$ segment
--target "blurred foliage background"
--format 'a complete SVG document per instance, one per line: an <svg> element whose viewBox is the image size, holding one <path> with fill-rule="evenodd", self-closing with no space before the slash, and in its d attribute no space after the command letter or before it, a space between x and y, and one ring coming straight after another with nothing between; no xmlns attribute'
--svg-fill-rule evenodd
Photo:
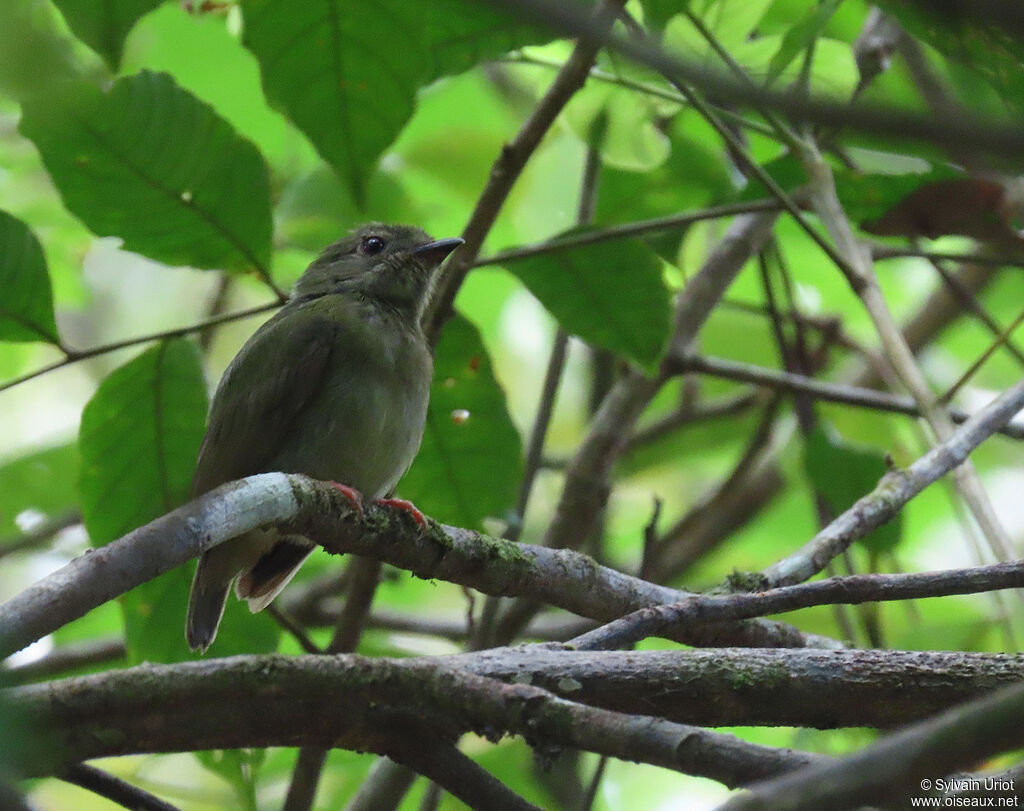
<svg viewBox="0 0 1024 811"><path fill-rule="evenodd" d="M140 0L105 6L74 0L15 0L0 5L0 377L12 383L53 363L59 368L0 390L0 596L6 599L89 546L108 542L185 500L211 386L269 309L201 331L189 328L205 319L275 303L322 247L364 221L412 222L439 238L460 234L498 156L572 50L570 44L482 2L291 3L273 0L197 4ZM654 234L480 267L470 273L439 343L432 409L423 450L399 492L440 521L502 533L510 520L550 348L558 326L574 336L521 540L538 541L561 491L561 467L579 443L608 376L623 362L656 369L669 330L671 298L722 236L729 221L717 218ZM656 501L662 531L706 501L739 462L768 413L785 486L764 508L667 579L696 590L771 564L815 533L821 510L839 512L874 486L890 458L905 465L925 450L920 427L908 417L824 402L813 404L814 426L798 426L791 396L769 413L770 396L743 383L695 374L665 386L640 424L737 397L744 401L721 417L694 421L636 446L621 461L601 536L586 550L607 564L635 573ZM486 240L484 255L540 242L574 229L588 151L599 156L594 228L767 197L704 119L661 76L603 52L596 68L532 156ZM862 0L693 0L688 8L757 83L776 89L799 85L818 97L935 115L920 76L932 77L949 107L970 120L1013 122L1024 104L1020 40L930 19L912 3L885 2L914 42L865 83L854 46L874 11ZM963 157L896 133L866 135L851 129L820 131L845 209L864 237L932 251L1018 253L1013 185L1004 174L980 182ZM751 260L700 333L699 353L774 369L786 368L767 308L766 279L784 312L803 315L816 376L851 381L878 350L870 319L842 276L792 219L782 218L761 263ZM122 758L103 767L188 809L279 807L294 763L295 750ZM1011 617L981 595L853 611L811 610L793 620L803 629L882 647L1003 650ZM62 629L9 663L21 666L63 649L125 645L125 652L77 671L188 659L181 631L190 571L163 576ZM975 563L955 494L942 483L924 492L892 523L853 550L839 571L931 569ZM701 808L726 795L715 783L613 761L601 784L594 808ZM993 344L992 330L968 316L953 318L918 354L934 390L946 391ZM469 606L461 588L390 569L373 610L463 622ZM544 807L559 807L558 794L522 742L470 740L464 750L521 794ZM1021 445L996 437L974 455L1000 517L1017 541L1023 532ZM928 257L906 255L877 264L884 295L899 322L912 318L944 282ZM628 12L686 59L718 68L718 58L678 2L632 1ZM233 599L212 655L300 650L267 615L249 616ZM735 110L748 155L791 191L804 182L799 165L757 114ZM992 353L952 399L970 411L1021 377L1021 355L1003 348ZM354 795L374 757L333 750L324 773L317 808L339 808ZM1021 267L995 266L976 300L1001 327L1020 317L1024 286ZM865 743L871 732L738 729L749 740L836 753ZM370 627L359 648L365 654L401 656L461 650L460 641ZM54 779L28 787L37 808L102 809L110 803ZM339 562L317 552L290 588L296 594L338 569ZM93 354L85 351L179 328L182 333ZM428 785L419 780L401 807L418 808ZM326 644L330 628L310 628L313 639ZM578 773L589 776L597 759L587 755Z"/></svg>

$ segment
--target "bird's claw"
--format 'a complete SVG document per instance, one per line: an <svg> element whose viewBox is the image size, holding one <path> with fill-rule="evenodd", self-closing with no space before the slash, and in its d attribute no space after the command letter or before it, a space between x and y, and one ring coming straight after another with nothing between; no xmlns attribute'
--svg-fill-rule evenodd
<svg viewBox="0 0 1024 811"><path fill-rule="evenodd" d="M382 498L375 501L376 504L390 507L402 510L409 514L421 528L426 528L426 520L422 512L411 502L407 500L395 498Z"/></svg>
<svg viewBox="0 0 1024 811"><path fill-rule="evenodd" d="M361 515L363 511L362 497L360 492L351 487L337 482L331 481L329 485L340 492L351 504L356 513Z"/></svg>

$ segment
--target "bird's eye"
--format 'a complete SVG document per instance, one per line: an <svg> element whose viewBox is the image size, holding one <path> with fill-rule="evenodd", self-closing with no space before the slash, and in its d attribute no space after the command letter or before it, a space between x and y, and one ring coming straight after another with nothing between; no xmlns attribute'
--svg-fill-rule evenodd
<svg viewBox="0 0 1024 811"><path fill-rule="evenodd" d="M384 249L386 244L384 239L378 236L368 236L362 240L359 250L363 255L374 255L379 253Z"/></svg>

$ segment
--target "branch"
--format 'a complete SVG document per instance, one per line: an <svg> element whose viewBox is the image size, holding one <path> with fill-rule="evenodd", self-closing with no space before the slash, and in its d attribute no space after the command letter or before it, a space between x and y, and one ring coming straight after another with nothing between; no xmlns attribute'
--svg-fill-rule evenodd
<svg viewBox="0 0 1024 811"><path fill-rule="evenodd" d="M380 581L381 564L378 560L359 556L349 563L350 581L345 602L339 615L332 640L324 652L328 654L350 653L356 650L363 631L368 613ZM307 811L312 807L323 766L328 752L327 748L313 746L300 748L283 807L284 811Z"/></svg>
<svg viewBox="0 0 1024 811"><path fill-rule="evenodd" d="M524 735L534 746L575 748L708 777L735 786L820 761L820 756L751 744L729 736L642 715L630 715L578 704L531 685L501 682L432 660L387 659L340 655L287 657L241 657L164 666L143 666L42 685L14 688L4 696L17 704L21 718L48 741L44 751L13 752L14 764L25 777L50 775L68 760L142 752L192 751L196 749L279 746L311 744L377 752L402 761L407 755L395 741L428 728L443 741L473 730L496 740L504 734Z"/></svg>
<svg viewBox="0 0 1024 811"><path fill-rule="evenodd" d="M489 809L508 809L512 811L543 811L539 807L525 800L479 766L448 741L433 738L429 733L421 736L408 735L396 736L388 747L387 757L426 777L466 803L470 808Z"/></svg>
<svg viewBox="0 0 1024 811"><path fill-rule="evenodd" d="M694 625L750 618L791 611L812 606L892 601L976 593L1024 587L1024 562L1015 562L936 572L905 574L878 574L837 577L759 592L724 595L693 596L678 604L645 608L569 640L568 644L579 650L594 650L622 648L680 624Z"/></svg>
<svg viewBox="0 0 1024 811"><path fill-rule="evenodd" d="M770 369L729 359L691 355L669 357L666 361L667 368L676 373L697 373L742 382L758 384L772 389L811 395L817 399L860 407L921 417L920 408L912 398L846 384L824 381L798 374ZM1024 439L1024 425L1006 425L999 428L998 432L1016 439ZM968 413L956 408L948 408L949 416L956 423L965 423L969 418Z"/></svg>
<svg viewBox="0 0 1024 811"><path fill-rule="evenodd" d="M57 775L60 779L103 797L114 803L135 811L180 811L177 807L104 771L83 763L75 763L69 765Z"/></svg>
<svg viewBox="0 0 1024 811"><path fill-rule="evenodd" d="M937 442L946 442L954 432L954 426L947 413L939 404L916 360L909 344L903 335L890 311L875 274L869 250L858 242L837 195L832 171L811 140L802 145L799 156L809 179L808 190L813 208L835 242L835 252L843 262L837 264L869 314L884 350L887 362L918 405ZM1012 544L1006 531L999 521L973 464L969 460L954 470L952 478L958 493L969 509L994 556L999 560L1005 560L1012 556Z"/></svg>
<svg viewBox="0 0 1024 811"><path fill-rule="evenodd" d="M577 549L594 533L609 495L611 474L617 460L627 448L630 431L666 379L665 371L652 379L636 369L630 369L614 383L594 417L587 434L568 466L561 496L543 539L543 547ZM677 298L673 333L669 341L669 352L681 353L687 349L748 258L758 250L770 233L778 214L773 211L738 216L697 273L687 283ZM537 606L521 603L508 612L499 624L495 638L500 644L509 641L524 627L536 611Z"/></svg>
<svg viewBox="0 0 1024 811"><path fill-rule="evenodd" d="M975 154L998 155L1013 159L1024 151L1024 132L1016 122L979 116L940 119L935 116L912 114L891 106L838 103L748 84L697 62L685 61L665 52L652 37L640 35L619 36L595 25L580 2L557 2L547 0L489 0L494 4L508 8L519 15L532 17L557 32L612 49L678 82L696 85L722 105L736 104L770 107L795 121L818 125L831 129L845 129L934 144L956 150L970 144Z"/></svg>
<svg viewBox="0 0 1024 811"><path fill-rule="evenodd" d="M911 499L936 480L965 461L969 453L1024 407L1024 379L994 400L965 423L944 442L940 443L905 470L896 469L887 473L872 492L860 499L798 551L768 568L764 573L768 584L772 586L786 585L806 580L824 568L828 563L850 545L890 519Z"/></svg>
<svg viewBox="0 0 1024 811"><path fill-rule="evenodd" d="M690 594L650 583L597 564L585 554L514 543L429 520L423 531L405 512L370 503L357 515L349 501L330 485L296 474L267 473L228 483L109 544L79 557L0 606L0 658L16 651L86 613L93 608L181 564L209 548L252 529L274 525L286 533L301 534L334 553L353 553L390 563L427 579L442 579L499 596L522 596L556 605L579 615L606 621L647 605L678 602ZM780 623L757 621L718 627L706 636L683 633L679 640L691 644L723 644L770 646L836 645L835 641L804 634Z"/></svg>
<svg viewBox="0 0 1024 811"><path fill-rule="evenodd" d="M84 350L66 350L65 358L0 384L0 392L57 369L91 358L125 348L145 343L188 335L197 332L201 332L213 326L250 317L278 308L284 303L283 299L271 303L217 316L183 327L171 329L101 345Z"/></svg>
<svg viewBox="0 0 1024 811"><path fill-rule="evenodd" d="M84 667L99 664L107 664L126 659L126 649L122 638L93 640L61 646L39 659L14 667L0 669L0 684L11 686L42 680Z"/></svg>
<svg viewBox="0 0 1024 811"><path fill-rule="evenodd" d="M587 40L580 40L538 104L512 141L505 145L492 167L489 178L462 233L464 244L443 269L424 319L425 332L434 343L441 327L450 316L457 292L476 259L485 239L518 177L542 139L570 99L585 83L601 45ZM596 10L588 8L584 13L598 31L608 31L626 0L604 0Z"/></svg>
<svg viewBox="0 0 1024 811"><path fill-rule="evenodd" d="M509 682L520 682L528 677L531 683L581 703L623 713L652 715L675 722L708 726L756 725L821 728L860 727L891 728L921 719L989 691L1020 681L1024 675L1024 659L1020 655L935 651L775 649L720 648L711 650L573 651L562 646L533 645L436 658L442 665Z"/></svg>
<svg viewBox="0 0 1024 811"><path fill-rule="evenodd" d="M722 806L723 811L740 811L744 809L842 809L906 799L907 795L920 794L923 777L933 781L961 767L971 767L993 755L1021 746L1024 741L1024 685L1017 684L886 737L873 745L837 762L809 769L754 788L751 793L739 796Z"/></svg>
<svg viewBox="0 0 1024 811"><path fill-rule="evenodd" d="M501 265L514 261L560 251L614 240L631 238L686 227L697 222L759 212L776 212L780 210L779 202L769 199L719 205L650 219L576 232L537 244L501 251L474 261L473 266Z"/></svg>

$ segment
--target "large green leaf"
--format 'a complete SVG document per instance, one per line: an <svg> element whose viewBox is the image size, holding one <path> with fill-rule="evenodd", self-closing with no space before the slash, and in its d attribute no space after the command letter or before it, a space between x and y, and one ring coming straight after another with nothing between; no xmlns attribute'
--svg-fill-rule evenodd
<svg viewBox="0 0 1024 811"><path fill-rule="evenodd" d="M441 76L460 72L477 63L528 43L544 40L545 34L529 28L491 6L462 0L435 0L412 3L396 0L367 3L339 0L309 0L298 4L289 0L248 0L243 6L245 22L244 41L259 62L267 95L311 140L321 155L333 165L360 201L366 177L412 115L417 90ZM452 110L452 116L473 115L473 110Z"/></svg>
<svg viewBox="0 0 1024 811"><path fill-rule="evenodd" d="M838 434L831 426L818 424L806 441L804 457L805 471L814 488L826 501L836 514L845 511L860 498L873 490L887 470L885 454L876 448L850 443ZM859 541L864 547L875 553L893 551L900 541L902 528L902 516L898 515Z"/></svg>
<svg viewBox="0 0 1024 811"><path fill-rule="evenodd" d="M521 471L520 439L507 411L503 392L493 375L488 355L474 326L460 315L446 324L436 350L434 379L423 442L414 464L399 485L399 493L436 519L476 529L486 516L502 516L513 506Z"/></svg>
<svg viewBox="0 0 1024 811"><path fill-rule="evenodd" d="M268 273L272 229L267 168L259 152L208 106L181 88L167 74L145 72L118 80L106 91L86 82L66 83L25 103L20 130L35 143L68 208L98 235L122 237L125 247L167 264L208 268L253 269Z"/></svg>
<svg viewBox="0 0 1024 811"><path fill-rule="evenodd" d="M649 248L634 239L562 250L523 260L508 263L507 268L518 277L567 331L589 342L621 354L649 369L653 369L660 357L667 338L670 324L670 294L662 278L661 262Z"/></svg>
<svg viewBox="0 0 1024 811"><path fill-rule="evenodd" d="M99 4L93 0L54 0L74 34L100 55L113 72L119 68L125 38L136 22L149 11L161 5L164 0L108 0Z"/></svg>
<svg viewBox="0 0 1024 811"><path fill-rule="evenodd" d="M182 340L159 343L109 375L83 410L79 442L82 459L79 484L84 521L93 545L102 545L186 502L204 429L207 398L198 352L192 343ZM188 657L183 628L190 574L184 566L140 586L122 598L130 661L176 661ZM249 619L248 624L239 623L240 604L233 600L225 620L232 632L221 634L219 653L274 649L277 634L267 618Z"/></svg>
<svg viewBox="0 0 1024 811"><path fill-rule="evenodd" d="M0 466L0 531L5 537L15 531L15 518L24 511L31 510L52 517L73 508L77 502L74 473L78 465L77 445L64 444L29 453L3 462Z"/></svg>
<svg viewBox="0 0 1024 811"><path fill-rule="evenodd" d="M51 285L42 249L36 237L23 222L0 210L0 289L4 290L0 303L0 341L43 341L59 343L53 310Z"/></svg>

